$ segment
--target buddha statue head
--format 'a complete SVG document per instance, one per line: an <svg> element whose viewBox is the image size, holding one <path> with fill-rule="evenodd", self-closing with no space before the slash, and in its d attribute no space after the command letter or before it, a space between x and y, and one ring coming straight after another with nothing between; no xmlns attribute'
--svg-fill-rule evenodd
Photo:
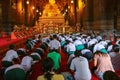
<svg viewBox="0 0 120 80"><path fill-rule="evenodd" d="M51 5L55 4L55 0L49 0L49 2Z"/></svg>

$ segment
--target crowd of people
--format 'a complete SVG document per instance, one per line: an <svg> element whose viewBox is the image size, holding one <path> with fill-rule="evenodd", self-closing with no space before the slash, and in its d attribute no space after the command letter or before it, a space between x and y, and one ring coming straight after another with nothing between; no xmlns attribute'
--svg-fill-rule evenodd
<svg viewBox="0 0 120 80"><path fill-rule="evenodd" d="M38 38L33 40L32 39L28 39L25 46L27 46L23 49L24 48L19 48L16 52L14 49L14 45L10 45L10 49L2 60L2 65L4 73L4 79L7 80L26 80L26 75L31 74L32 68L32 67L35 63L40 61L41 58L42 60L42 69L44 73L43 75L39 75L37 78L37 80L66 80L68 79L65 79L66 76L60 73L61 57L65 57L60 55L63 50L65 55L66 54L68 58L67 64L65 65L68 65L68 72L69 72L73 75L72 77L74 78L69 78L68 80L91 80L92 78L92 74L95 74L99 80L120 80L119 76L115 73L115 71L120 69L120 62L119 64L120 58L120 41L119 37L116 41L112 42L111 40L102 39L104 38L99 34L95 35L87 33L88 34L82 33L76 33L72 34L50 34L49 36L43 37L42 37L40 41ZM38 42L41 42L40 46L33 51L35 52L29 53L30 50L34 48L34 46L38 44ZM43 56L46 50L48 50L47 56L44 59L43 58L42 56ZM93 62L92 69L90 69L90 65L88 64L91 62ZM17 61L21 64L15 64L16 62ZM20 56L22 56L22 59L19 59ZM111 78L112 75L115 78ZM18 70L20 72L17 74Z"/></svg>
<svg viewBox="0 0 120 80"><path fill-rule="evenodd" d="M26 38L37 34L40 33L40 30L37 30L36 27L32 27L30 28L23 25L19 27L16 25L15 24L13 31L11 33L11 39L17 39L22 38Z"/></svg>
<svg viewBox="0 0 120 80"><path fill-rule="evenodd" d="M36 26L32 27L27 27L23 25L14 25L13 30L12 28L11 32L7 33L8 32L2 31L0 33L0 37L3 38L9 38L10 36L10 39L17 39L30 37L35 35L41 33L41 30L36 28Z"/></svg>

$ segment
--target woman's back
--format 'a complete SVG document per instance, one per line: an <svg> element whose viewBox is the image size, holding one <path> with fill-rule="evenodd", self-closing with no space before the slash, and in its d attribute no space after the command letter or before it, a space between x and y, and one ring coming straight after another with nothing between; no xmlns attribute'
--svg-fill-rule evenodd
<svg viewBox="0 0 120 80"><path fill-rule="evenodd" d="M42 68L44 72L44 74L39 76L38 76L37 80L64 80L64 79L63 75L59 74L55 74L53 70L54 64L53 60L49 57L46 57L42 62Z"/></svg>
<svg viewBox="0 0 120 80"><path fill-rule="evenodd" d="M107 54L99 54L101 55L95 54L94 59L95 60L97 60L97 70L95 71L100 72L98 71L104 72L108 70L110 70L114 71L111 61L110 56Z"/></svg>

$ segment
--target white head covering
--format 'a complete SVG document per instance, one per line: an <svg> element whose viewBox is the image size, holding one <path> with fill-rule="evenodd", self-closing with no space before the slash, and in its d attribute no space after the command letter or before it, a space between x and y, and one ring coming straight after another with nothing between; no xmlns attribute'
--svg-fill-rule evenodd
<svg viewBox="0 0 120 80"><path fill-rule="evenodd" d="M107 50L108 52L112 51L113 45L109 45L111 46L108 46Z"/></svg>
<svg viewBox="0 0 120 80"><path fill-rule="evenodd" d="M67 39L71 42L73 42L72 38L69 38Z"/></svg>
<svg viewBox="0 0 120 80"><path fill-rule="evenodd" d="M65 41L65 38L61 38L61 41Z"/></svg>
<svg viewBox="0 0 120 80"><path fill-rule="evenodd" d="M107 46L107 42L105 41L101 41L98 43L102 44L105 48Z"/></svg>

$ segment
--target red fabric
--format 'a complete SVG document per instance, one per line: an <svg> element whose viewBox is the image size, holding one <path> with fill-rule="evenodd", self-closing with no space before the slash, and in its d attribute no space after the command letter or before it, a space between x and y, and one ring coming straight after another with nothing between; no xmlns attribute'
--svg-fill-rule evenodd
<svg viewBox="0 0 120 80"><path fill-rule="evenodd" d="M1 32L2 39L3 38L8 36L4 33L6 32Z"/></svg>

